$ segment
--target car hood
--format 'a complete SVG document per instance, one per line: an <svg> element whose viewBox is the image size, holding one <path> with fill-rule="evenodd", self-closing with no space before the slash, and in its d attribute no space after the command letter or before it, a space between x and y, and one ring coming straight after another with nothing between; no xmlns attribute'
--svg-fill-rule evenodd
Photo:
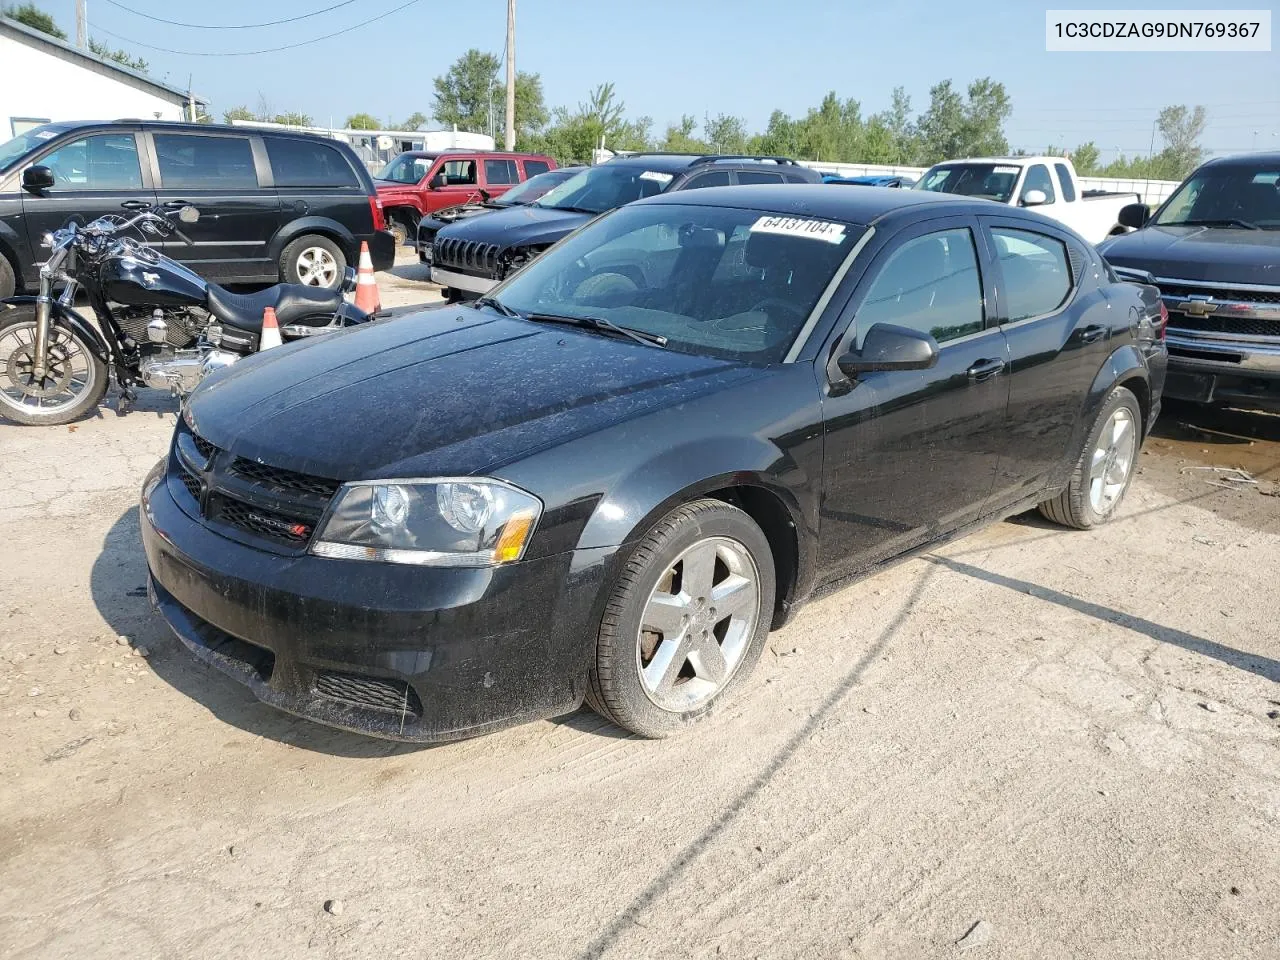
<svg viewBox="0 0 1280 960"><path fill-rule="evenodd" d="M475 474L661 407L686 401L760 372L757 367L648 347L629 341L568 328L503 318L472 308L443 308L332 334L254 355L208 378L189 398L186 411L193 430L218 446L261 463L338 480Z"/></svg>
<svg viewBox="0 0 1280 960"><path fill-rule="evenodd" d="M481 217L467 218L440 231L439 239L456 239L500 244L504 248L511 248L554 243L593 218L592 214L541 207L537 203L506 210L496 211Z"/></svg>
<svg viewBox="0 0 1280 960"><path fill-rule="evenodd" d="M1099 250L1113 266L1145 270L1156 277L1202 281L1280 286L1280 231L1192 226L1149 226L1135 232L1111 238L1099 246Z"/></svg>

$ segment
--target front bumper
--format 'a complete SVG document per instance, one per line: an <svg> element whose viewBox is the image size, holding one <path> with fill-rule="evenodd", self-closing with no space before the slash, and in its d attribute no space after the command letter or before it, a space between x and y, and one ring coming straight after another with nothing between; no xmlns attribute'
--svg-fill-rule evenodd
<svg viewBox="0 0 1280 960"><path fill-rule="evenodd" d="M247 686L259 700L282 710L332 726L395 740L432 741L456 739L573 711L581 703L605 558L594 551L577 551L492 569L446 569L268 553L225 538L187 515L174 501L183 488L158 465L144 487L139 523L149 568L151 600L183 643L201 659Z"/></svg>
<svg viewBox="0 0 1280 960"><path fill-rule="evenodd" d="M1167 335L1170 371L1164 394L1169 397L1206 403L1217 402L1274 410L1280 409L1280 338L1271 338L1271 342L1190 333L1171 328Z"/></svg>
<svg viewBox="0 0 1280 960"><path fill-rule="evenodd" d="M476 276L443 269L433 265L430 272L431 281L444 287L478 295L486 293L497 285L499 281L491 278Z"/></svg>

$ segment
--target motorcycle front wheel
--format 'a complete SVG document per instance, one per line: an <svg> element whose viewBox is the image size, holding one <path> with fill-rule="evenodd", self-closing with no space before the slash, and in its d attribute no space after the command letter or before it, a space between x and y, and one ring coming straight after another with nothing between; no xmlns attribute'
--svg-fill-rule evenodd
<svg viewBox="0 0 1280 960"><path fill-rule="evenodd" d="M0 312L0 416L22 425L62 425L78 419L100 402L108 386L108 368L75 333L55 324L50 325L47 366L44 377L38 380L33 376L36 321L33 310L16 310Z"/></svg>

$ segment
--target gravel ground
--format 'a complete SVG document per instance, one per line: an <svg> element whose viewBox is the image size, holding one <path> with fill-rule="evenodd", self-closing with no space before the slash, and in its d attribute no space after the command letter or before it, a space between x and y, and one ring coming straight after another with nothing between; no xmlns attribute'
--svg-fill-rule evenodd
<svg viewBox="0 0 1280 960"><path fill-rule="evenodd" d="M233 682L198 665L148 609L135 506L140 480L166 447L176 405L147 391L136 412L43 431L0 425L0 918L0 957L731 957L1001 957L1280 957L1280 647L1274 605L1280 574L1280 418L1171 409L1150 443L1120 519L1100 531L1073 534L1021 516L818 600L778 634L741 697L707 726L677 741L640 742L586 712L461 743L417 749L328 730L260 706ZM385 306L428 298L414 264L380 277ZM1244 467L1261 483L1214 486L1203 466Z"/></svg>

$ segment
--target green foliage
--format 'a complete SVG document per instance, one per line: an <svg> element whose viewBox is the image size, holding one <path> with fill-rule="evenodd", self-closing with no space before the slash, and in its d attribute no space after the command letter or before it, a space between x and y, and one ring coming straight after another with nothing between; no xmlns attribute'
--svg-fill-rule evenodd
<svg viewBox="0 0 1280 960"><path fill-rule="evenodd" d="M307 127L313 126L313 119L310 115L300 112L284 112L286 113L274 114L271 118L271 122L288 125Z"/></svg>
<svg viewBox="0 0 1280 960"><path fill-rule="evenodd" d="M1079 174L1130 179L1158 179L1181 181L1203 161L1206 152L1200 143L1207 121L1206 109L1202 106L1191 108L1183 105L1165 107L1158 116L1155 125L1163 148L1149 156L1118 157L1104 166L1099 163L1098 149L1093 142L1082 144L1072 154L1073 162Z"/></svg>
<svg viewBox="0 0 1280 960"><path fill-rule="evenodd" d="M244 105L240 105L231 108L223 112L223 122L229 124L236 120L256 120L257 118L254 112Z"/></svg>
<svg viewBox="0 0 1280 960"><path fill-rule="evenodd" d="M51 15L36 7L34 3L29 2L18 6L6 6L0 12L5 16L33 29L47 34L61 40L67 40L67 34L59 28Z"/></svg>
<svg viewBox="0 0 1280 960"><path fill-rule="evenodd" d="M433 117L443 126L468 131L489 133L500 140L505 130L506 117L505 80L498 76L501 63L497 56L472 48L451 65L448 71L434 80ZM517 71L515 87L515 125L517 149L531 149L549 119L539 75Z"/></svg>
<svg viewBox="0 0 1280 960"><path fill-rule="evenodd" d="M345 128L355 130L374 130L383 129L381 122L375 117L368 113L358 113L347 117L344 123Z"/></svg>
<svg viewBox="0 0 1280 960"><path fill-rule="evenodd" d="M692 136L697 128L697 121L692 115L683 115L680 124L668 126L664 138L655 146L659 150L665 152L699 154L715 152L708 143Z"/></svg>
<svg viewBox="0 0 1280 960"><path fill-rule="evenodd" d="M1078 146L1070 155L1073 164L1078 174L1082 176L1095 176L1100 167L1100 151L1094 142L1090 141Z"/></svg>
<svg viewBox="0 0 1280 960"><path fill-rule="evenodd" d="M418 130L428 120L428 116L419 111L416 111L395 128L400 130L413 131Z"/></svg>
<svg viewBox="0 0 1280 960"><path fill-rule="evenodd" d="M535 149L552 155L562 162L590 162L593 150L603 142L606 148L615 151L628 151L650 149L649 130L653 122L648 116L633 120L626 119L625 104L616 99L613 83L604 83L591 90L587 102L580 102L575 112L560 106L552 112L551 123L534 142Z"/></svg>
<svg viewBox="0 0 1280 960"><path fill-rule="evenodd" d="M1003 84L982 77L970 84L964 97L953 88L950 79L936 85L930 89L930 105L917 123L917 136L913 158L919 166L928 166L946 159L1007 154L1010 148L1002 128L1013 107Z"/></svg>
<svg viewBox="0 0 1280 960"><path fill-rule="evenodd" d="M124 49L113 49L108 45L90 37L88 41L88 47L91 52L104 59L116 62L121 65L139 72L146 72L148 65L147 61L139 57L135 58Z"/></svg>
<svg viewBox="0 0 1280 960"><path fill-rule="evenodd" d="M739 154L747 152L749 139L746 129L746 121L742 118L723 114L719 114L713 119L708 116L704 117L704 137L712 152L720 154Z"/></svg>

